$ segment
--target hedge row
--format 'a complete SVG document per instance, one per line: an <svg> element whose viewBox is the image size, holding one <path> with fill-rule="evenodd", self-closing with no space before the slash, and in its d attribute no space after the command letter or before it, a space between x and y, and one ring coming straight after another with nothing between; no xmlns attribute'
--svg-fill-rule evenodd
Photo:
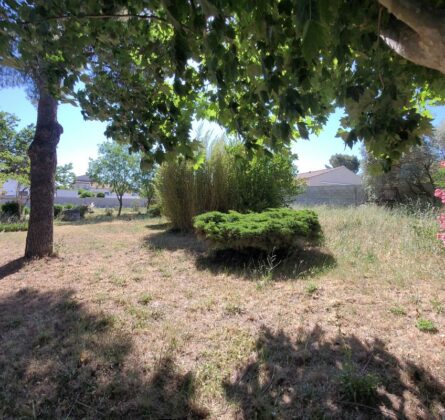
<svg viewBox="0 0 445 420"><path fill-rule="evenodd" d="M319 244L322 238L321 229L316 212L309 210L294 210L286 208L278 208L276 209L269 209L263 212L242 214L234 211L228 213L210 212L199 215L194 220L194 227L198 236L207 241L216 249L226 249L245 250L251 248L267 251L292 249L306 246Z"/></svg>
<svg viewBox="0 0 445 420"><path fill-rule="evenodd" d="M0 232L10 232L27 231L28 229L28 224L27 222L25 223L12 223L0 224Z"/></svg>

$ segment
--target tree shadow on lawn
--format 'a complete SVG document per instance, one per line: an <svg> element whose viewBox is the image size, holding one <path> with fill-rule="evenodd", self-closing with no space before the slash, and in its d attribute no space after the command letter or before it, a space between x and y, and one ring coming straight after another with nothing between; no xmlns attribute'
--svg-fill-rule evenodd
<svg viewBox="0 0 445 420"><path fill-rule="evenodd" d="M7 277L20 271L24 266L28 260L24 257L20 257L5 264L1 266L0 267L0 280L1 280Z"/></svg>
<svg viewBox="0 0 445 420"><path fill-rule="evenodd" d="M445 384L423 368L410 362L403 362L386 350L383 341L376 339L366 344L353 335L349 336L339 335L335 338L327 339L323 330L318 326L309 332L300 331L299 340L295 342L283 332L273 333L270 329L263 327L256 345L256 355L250 358L247 364L224 382L226 397L238 406L237 419L304 418L371 419L378 418L442 418L445 414Z"/></svg>
<svg viewBox="0 0 445 420"><path fill-rule="evenodd" d="M224 273L237 275L241 277L254 280L261 279L266 276L276 280L286 280L309 277L313 276L331 269L336 266L336 261L332 254L325 250L318 248L309 248L289 253L280 252L269 254L253 250L243 253L232 250L224 250L210 251L206 243L199 240L191 233L180 233L170 230L165 230L150 235L144 238L145 245L151 248L172 251L183 250L189 253L195 260L196 269L200 270L209 271L214 274Z"/></svg>
<svg viewBox="0 0 445 420"><path fill-rule="evenodd" d="M115 215L109 216L102 214L94 215L90 215L78 221L67 221L57 220L57 225L84 225L97 224L116 221L126 221L141 220L150 219L149 215L135 213L129 214L127 213L120 216Z"/></svg>
<svg viewBox="0 0 445 420"><path fill-rule="evenodd" d="M128 334L113 328L113 318L90 313L73 299L74 292L69 290L42 293L32 289L25 289L0 299L0 418L121 418L125 416L132 418L204 418L208 413L193 403L194 379L191 373L183 375L178 372L172 357L163 355L149 374L136 356L131 359L132 341Z"/></svg>

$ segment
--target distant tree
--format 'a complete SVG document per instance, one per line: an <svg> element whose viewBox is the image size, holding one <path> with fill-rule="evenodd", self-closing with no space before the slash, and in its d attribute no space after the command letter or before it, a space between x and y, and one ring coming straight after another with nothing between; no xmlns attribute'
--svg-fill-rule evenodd
<svg viewBox="0 0 445 420"><path fill-rule="evenodd" d="M139 170L139 174L137 177L138 191L140 196L147 200L146 208L147 206L147 211L154 197L155 193L154 178L155 174L155 170L144 170Z"/></svg>
<svg viewBox="0 0 445 420"><path fill-rule="evenodd" d="M23 209L29 195L24 192L29 188L30 182L30 161L27 152L34 136L35 127L32 124L18 131L17 126L19 121L17 117L11 114L4 112L0 112L0 185L9 179L17 181L16 194L16 199L19 206L19 212L21 217Z"/></svg>
<svg viewBox="0 0 445 420"><path fill-rule="evenodd" d="M330 159L329 162L333 168L339 167L340 166L344 166L349 169L355 173L359 171L360 166L360 162L358 158L357 157L353 155L341 154L333 154Z"/></svg>
<svg viewBox="0 0 445 420"><path fill-rule="evenodd" d="M414 146L402 155L399 162L395 163L389 171L384 172L378 159L363 150L363 159L362 163L364 175L363 179L365 188L370 199L380 202L399 202L411 199L423 198L429 201L434 201L433 193L438 183L439 163L445 154L445 148L439 130L435 130L433 136L424 138L420 146Z"/></svg>
<svg viewBox="0 0 445 420"><path fill-rule="evenodd" d="M67 189L71 187L75 180L76 176L73 170L73 163L57 166L55 178L56 184L57 189Z"/></svg>
<svg viewBox="0 0 445 420"><path fill-rule="evenodd" d="M123 196L125 193L139 190L140 168L140 154L130 154L129 147L113 142L105 142L99 146L98 154L98 158L94 160L90 159L89 163L88 174L91 178L100 184L110 186L116 195L119 202L119 207L118 216L121 215L123 200Z"/></svg>

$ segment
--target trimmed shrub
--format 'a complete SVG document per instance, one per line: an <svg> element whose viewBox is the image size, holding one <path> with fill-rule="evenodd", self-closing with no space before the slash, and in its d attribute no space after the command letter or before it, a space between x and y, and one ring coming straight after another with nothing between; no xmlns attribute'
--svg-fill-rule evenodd
<svg viewBox="0 0 445 420"><path fill-rule="evenodd" d="M97 198L105 198L105 193L101 192L98 192L96 195Z"/></svg>
<svg viewBox="0 0 445 420"><path fill-rule="evenodd" d="M160 217L161 217L161 208L159 204L152 204L154 205L150 205L147 211L148 216L153 218Z"/></svg>
<svg viewBox="0 0 445 420"><path fill-rule="evenodd" d="M86 213L88 212L89 208L89 206L87 205L80 205L75 208L78 209L80 213L80 217L83 218L84 218Z"/></svg>
<svg viewBox="0 0 445 420"><path fill-rule="evenodd" d="M0 224L0 232L10 232L27 231L28 229L28 223L8 223L6 224Z"/></svg>
<svg viewBox="0 0 445 420"><path fill-rule="evenodd" d="M79 189L78 192L78 196L81 198L88 198L95 197L95 195L94 193L83 189Z"/></svg>
<svg viewBox="0 0 445 420"><path fill-rule="evenodd" d="M59 204L55 204L54 207L54 217L57 218L60 216L65 207L63 205Z"/></svg>
<svg viewBox="0 0 445 420"><path fill-rule="evenodd" d="M18 203L16 202L5 202L1 207L1 213L9 217L13 216L18 217L20 217L20 208Z"/></svg>
<svg viewBox="0 0 445 420"><path fill-rule="evenodd" d="M76 206L73 204L65 204L64 207L64 209L72 209Z"/></svg>
<svg viewBox="0 0 445 420"><path fill-rule="evenodd" d="M198 237L207 241L216 249L229 249L240 250L257 249L269 252L274 250L284 250L297 248L320 243L322 236L317 214L310 210L295 210L283 208L269 209L263 212L242 214L234 211L228 213L210 212L199 215L195 218L194 225Z"/></svg>

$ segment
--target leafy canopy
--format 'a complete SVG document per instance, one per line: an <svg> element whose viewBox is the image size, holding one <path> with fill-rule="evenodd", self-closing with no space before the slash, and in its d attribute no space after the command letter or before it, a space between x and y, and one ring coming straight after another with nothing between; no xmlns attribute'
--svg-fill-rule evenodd
<svg viewBox="0 0 445 420"><path fill-rule="evenodd" d="M19 119L15 116L5 112L0 112L0 185L9 179L13 179L23 186L29 186L30 182L30 163L27 151L33 139L35 129L32 124L20 130L17 129Z"/></svg>
<svg viewBox="0 0 445 420"><path fill-rule="evenodd" d="M175 151L187 156L194 155L194 145L189 136L192 118L196 115L218 121L230 132L237 132L250 150L278 151L296 137L306 138L323 125L335 107L345 108L340 135L349 146L363 139L368 148L387 165L398 158L430 128L427 105L444 99L444 77L439 72L412 64L401 57L380 40L381 31L392 27L394 17L375 0L352 2L346 0L252 1L200 0L172 0L168 2L128 0L123 7L121 1L37 0L26 2L10 0L2 2L2 19L0 23L0 56L4 67L17 70L38 89L45 85L59 99L80 101L85 117L108 121L107 135L115 139L124 139L145 155L144 163L148 165ZM431 0L429 4L443 14L443 3ZM81 91L75 89L78 81L83 83Z"/></svg>

